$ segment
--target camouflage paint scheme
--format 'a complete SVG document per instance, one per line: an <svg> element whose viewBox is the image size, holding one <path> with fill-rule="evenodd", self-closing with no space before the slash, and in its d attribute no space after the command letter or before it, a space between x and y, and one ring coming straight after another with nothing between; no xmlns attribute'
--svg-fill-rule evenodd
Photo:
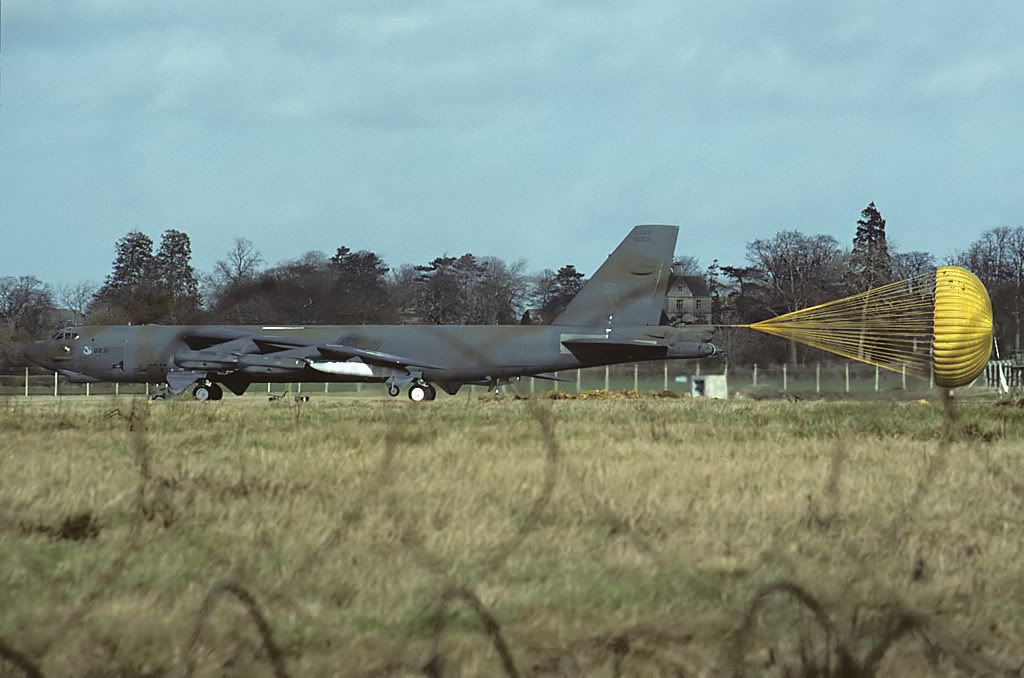
<svg viewBox="0 0 1024 678"><path fill-rule="evenodd" d="M412 400L433 400L435 384L453 395L464 384L498 385L503 380L525 376L553 378L549 373L582 367L650 360L706 357L715 354L710 326L667 327L659 325L678 229L671 225L636 226L551 326L362 325L332 326L221 326L201 325L81 326L60 330L48 340L34 343L25 350L29 360L75 381L167 383L170 394L179 393L191 386L198 399L220 399L222 385L239 395L252 383L333 382L385 382L393 396L408 384Z"/></svg>

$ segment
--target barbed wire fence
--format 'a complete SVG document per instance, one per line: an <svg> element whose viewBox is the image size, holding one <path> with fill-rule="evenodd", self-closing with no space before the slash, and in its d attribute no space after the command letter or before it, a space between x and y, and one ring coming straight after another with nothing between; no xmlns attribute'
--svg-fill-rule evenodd
<svg viewBox="0 0 1024 678"><path fill-rule="evenodd" d="M888 599L864 603L885 612L876 641L860 658L830 615L827 608L805 584L783 579L760 588L736 625L731 648L723 650L733 661L730 672L737 676L751 675L745 659L758 637L758 618L770 600L784 600L811 615L813 632L804 632L801 667L828 676L875 676L890 648L909 639L917 640L930 667L945 659L967 671L1020 676L1020 668L1000 666L967 652L954 637L932 621ZM286 659L274 638L274 619L265 605L288 605L293 582L344 544L346 535L364 519L370 502L381 502L396 523L404 519L389 493L402 450L402 435L411 422L401 412L387 429L381 454L370 476L341 508L338 523L315 549L290 572L261 594L235 580L220 580L211 585L195 617L191 635L184 642L184 676L193 676L199 667L204 626L222 599L239 604L257 633L264 658L275 676L289 676ZM123 422L137 484L130 496L132 521L117 554L69 613L55 621L45 641L24 650L0 638L0 657L10 668L28 677L44 676L41 668L52 651L69 638L103 599L127 560L142 547L140 534L147 523L170 527L175 519L174 499L154 474L147 430L152 404L135 396L105 414ZM371 677L413 672L432 677L448 675L444 644L451 606L462 605L472 612L499 659L501 672L508 677L524 675L515 650L499 620L475 591L471 577L453 578L443 559L431 553L412 527L407 525L399 547L405 549L419 566L434 575L438 594L425 627L408 629L407 634L426 634L431 640L430 654L417 663L389 659L361 673ZM635 548L667 571L668 559L651 540L587 488L578 469L561 452L553 403L527 399L524 410L534 423L543 457L543 471L539 489L513 534L478 560L477 573L498 571L522 545L550 505L556 487L561 484L575 492L595 513L630 539ZM579 676L587 671L578 658L580 651L605 656L615 676L625 673L629 657L664 655L664 670L689 675L698 670L669 655L668 649L690 644L693 634L638 623L611 631L600 631L564 646L530 648L544 655L552 672ZM943 402L943 422L938 441L915 487L892 521L889 533L893 544L900 541L927 493L947 464L950 444L961 435L955 401L945 395ZM808 494L808 521L829 530L841 511L841 487L847 450L838 443L830 461L820 496ZM1019 501L1024 503L1024 490L989 458L985 467ZM649 420L652 436L665 435L655 414L645 410L642 400L637 409ZM299 426L306 403L288 403ZM871 568L859 553L847 552L870 577ZM817 652L812 649L814 632L825 637ZM5 527L23 523L5 518ZM767 554L778 548L778 543L768 545Z"/></svg>

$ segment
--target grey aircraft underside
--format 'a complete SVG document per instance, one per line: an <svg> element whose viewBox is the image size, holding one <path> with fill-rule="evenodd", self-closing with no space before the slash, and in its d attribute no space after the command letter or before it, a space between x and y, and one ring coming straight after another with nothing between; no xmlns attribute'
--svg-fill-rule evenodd
<svg viewBox="0 0 1024 678"><path fill-rule="evenodd" d="M176 395L191 387L197 400L221 399L223 386L240 396L252 383L335 382L383 382L394 397L408 384L410 400L431 400L436 396L435 385L454 395L463 384L497 384L521 376L552 378L552 372L624 362L713 356L710 326L669 327L659 325L678 230L676 226L648 225L635 227L552 324L545 326L368 325L328 326L221 326L199 325L80 326L60 330L48 340L32 344L25 350L28 359L75 382L166 383L168 392Z"/></svg>

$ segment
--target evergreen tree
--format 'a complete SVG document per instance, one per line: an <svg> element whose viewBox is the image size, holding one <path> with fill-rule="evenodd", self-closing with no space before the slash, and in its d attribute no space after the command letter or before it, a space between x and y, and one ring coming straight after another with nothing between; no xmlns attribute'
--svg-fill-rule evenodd
<svg viewBox="0 0 1024 678"><path fill-rule="evenodd" d="M116 242L112 273L106 277L104 283L94 296L89 308L89 314L94 321L109 323L132 323L150 322L158 319L153 307L155 262L152 251L153 241L145 234L136 230L128 233Z"/></svg>
<svg viewBox="0 0 1024 678"><path fill-rule="evenodd" d="M191 263L191 248L189 236L184 232L169 228L162 235L160 246L154 260L154 281L157 285L156 296L159 300L159 316L161 321L169 323L183 322L191 318L198 310L200 300L196 275Z"/></svg>
<svg viewBox="0 0 1024 678"><path fill-rule="evenodd" d="M540 308L542 317L545 324L549 324L562 312L583 286L585 282L585 275L577 271L574 265L568 264L563 266L556 272L547 270L540 274L534 284L532 295L533 303Z"/></svg>
<svg viewBox="0 0 1024 678"><path fill-rule="evenodd" d="M331 304L336 318L333 322L346 323L380 322L393 316L391 297L386 276L390 269L376 253L369 251L352 252L348 247L339 247L330 260L330 273L333 279Z"/></svg>
<svg viewBox="0 0 1024 678"><path fill-rule="evenodd" d="M892 278L892 263L887 244L885 229L886 222L872 201L861 213L861 219L858 220L851 258L851 271L854 277L854 285L859 291L876 287L890 282Z"/></svg>
<svg viewBox="0 0 1024 678"><path fill-rule="evenodd" d="M115 249L116 253L112 273L106 278L103 286L97 294L102 295L112 292L117 292L136 289L144 283L149 280L153 271L154 259L152 251L153 243L150 237L140 231L135 230L128 233L116 242Z"/></svg>

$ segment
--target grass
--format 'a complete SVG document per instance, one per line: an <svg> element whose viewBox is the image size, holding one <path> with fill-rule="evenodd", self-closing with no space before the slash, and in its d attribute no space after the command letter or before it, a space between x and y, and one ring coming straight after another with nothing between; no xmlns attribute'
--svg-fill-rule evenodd
<svg viewBox="0 0 1024 678"><path fill-rule="evenodd" d="M0 400L0 574L3 584L0 656L15 654L44 675L507 675L847 675L972 674L1016 670L1024 661L1024 518L1024 409L987 402L959 402L948 425L940 402L820 402L651 400L579 401L446 399L417 406L405 400L322 398L303 403L231 398L215 404L98 398Z"/></svg>

